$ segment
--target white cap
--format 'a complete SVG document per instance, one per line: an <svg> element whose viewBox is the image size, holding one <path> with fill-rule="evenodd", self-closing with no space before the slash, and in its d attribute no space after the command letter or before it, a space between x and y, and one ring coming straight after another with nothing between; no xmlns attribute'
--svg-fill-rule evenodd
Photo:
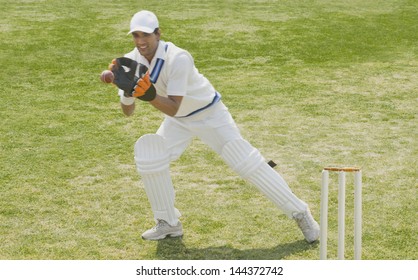
<svg viewBox="0 0 418 280"><path fill-rule="evenodd" d="M146 33L153 33L156 28L159 28L159 25L158 20L155 14L149 11L144 10L135 14L132 18L130 24L130 30L128 34L130 34L134 32L139 31Z"/></svg>

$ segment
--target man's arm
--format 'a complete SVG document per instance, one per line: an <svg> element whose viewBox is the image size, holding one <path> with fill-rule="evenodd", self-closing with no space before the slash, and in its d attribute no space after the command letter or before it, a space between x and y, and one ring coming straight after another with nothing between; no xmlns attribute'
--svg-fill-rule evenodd
<svg viewBox="0 0 418 280"><path fill-rule="evenodd" d="M134 113L135 107L135 103L134 103L130 105L126 105L122 103L121 102L121 107L123 112L126 116L130 116Z"/></svg>
<svg viewBox="0 0 418 280"><path fill-rule="evenodd" d="M192 58L186 54L182 54L177 56L174 61L171 65L169 72L169 77L167 85L167 92L168 96L164 97L157 95L155 99L150 102L154 107L162 112L167 115L171 116L175 116L178 111L182 101L184 95L186 94L187 90L188 74L193 70L194 66Z"/></svg>
<svg viewBox="0 0 418 280"><path fill-rule="evenodd" d="M159 110L165 114L170 116L174 116L177 112L181 103L183 97L181 96L172 96L164 97L157 95L156 94L156 98L150 102L155 108ZM135 109L135 103L128 105L121 103L121 108L123 112L126 116L130 116L134 113Z"/></svg>
<svg viewBox="0 0 418 280"><path fill-rule="evenodd" d="M156 94L156 98L149 102L154 106L154 107L162 112L167 115L171 116L175 116L179 108L183 98L183 96L172 96L164 97L157 95Z"/></svg>
<svg viewBox="0 0 418 280"><path fill-rule="evenodd" d="M120 103L122 111L126 116L130 116L134 113L135 109L135 99L137 98L131 97L126 97L123 90L119 89L118 94L120 98Z"/></svg>

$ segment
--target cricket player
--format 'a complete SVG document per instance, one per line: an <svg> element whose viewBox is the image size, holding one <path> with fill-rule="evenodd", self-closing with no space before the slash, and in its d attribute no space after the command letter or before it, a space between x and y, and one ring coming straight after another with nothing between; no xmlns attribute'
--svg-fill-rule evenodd
<svg viewBox="0 0 418 280"><path fill-rule="evenodd" d="M135 162L152 209L156 225L142 234L144 240L159 240L168 237L176 237L184 235L179 212L175 205L175 193L169 171L170 162L178 159L191 142L193 137L197 137L214 150L238 175L254 185L281 210L299 226L307 242L312 243L319 238L319 224L314 220L306 203L293 194L286 182L266 161L257 149L242 137L238 128L222 100L221 95L213 86L195 67L193 57L185 50L178 47L172 43L161 40L161 33L158 20L154 13L144 10L133 15L130 24L130 31L135 47L131 52L122 57L113 60L109 67L114 75L113 83L118 85L121 107L125 115L131 116L135 109L135 102L139 99L150 104L166 116L155 134L142 135L136 143L134 148Z"/></svg>

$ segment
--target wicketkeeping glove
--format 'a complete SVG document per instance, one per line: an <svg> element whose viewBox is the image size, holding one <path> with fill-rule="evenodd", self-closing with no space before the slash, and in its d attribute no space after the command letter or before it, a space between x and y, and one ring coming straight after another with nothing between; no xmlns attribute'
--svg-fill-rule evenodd
<svg viewBox="0 0 418 280"><path fill-rule="evenodd" d="M140 99L144 101L152 101L156 96L156 91L154 86L150 80L150 76L148 70L145 75L137 81L136 85L134 87L134 91L132 92L132 96Z"/></svg>
<svg viewBox="0 0 418 280"><path fill-rule="evenodd" d="M155 88L149 79L149 75L147 67L131 59L125 57L121 57L113 60L109 66L109 70L111 70L115 77L113 83L116 84L119 89L123 90L126 97L136 97L144 101L152 101L156 96L156 92ZM139 77L135 75L138 68Z"/></svg>

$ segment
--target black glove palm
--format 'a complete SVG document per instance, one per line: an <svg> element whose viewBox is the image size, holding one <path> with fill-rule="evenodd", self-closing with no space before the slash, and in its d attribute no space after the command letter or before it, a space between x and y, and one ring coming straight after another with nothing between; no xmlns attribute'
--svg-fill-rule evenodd
<svg viewBox="0 0 418 280"><path fill-rule="evenodd" d="M123 90L126 97L132 97L133 92L136 85L139 79L145 74L148 69L144 64L140 64L133 60L125 57L121 57L113 60L109 68L113 73L115 77L113 83L116 84L119 89ZM138 69L139 76L134 75Z"/></svg>

